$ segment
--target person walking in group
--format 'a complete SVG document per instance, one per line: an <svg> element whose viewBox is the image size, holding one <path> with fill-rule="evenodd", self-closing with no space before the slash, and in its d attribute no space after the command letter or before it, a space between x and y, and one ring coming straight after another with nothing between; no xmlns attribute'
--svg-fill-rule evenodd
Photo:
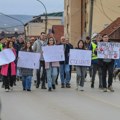
<svg viewBox="0 0 120 120"><path fill-rule="evenodd" d="M66 38L66 44L68 44L71 50L72 48L73 50L73 45L69 42L69 38ZM72 69L72 65L70 65L70 78L71 80Z"/></svg>
<svg viewBox="0 0 120 120"><path fill-rule="evenodd" d="M105 59L105 58L101 60L103 68L102 66L102 76L103 90L105 92L107 92L107 89L111 91L112 92L114 92L114 90L112 86L113 80L113 75L114 61L113 59ZM102 42L110 42L109 39L108 35L106 34L105 33L102 37ZM106 81L106 80L107 74L108 72L108 85Z"/></svg>
<svg viewBox="0 0 120 120"><path fill-rule="evenodd" d="M37 75L36 88L39 88L40 82L42 82L41 89L46 89L45 82L46 84L46 74L45 67L45 63L42 52L42 46L46 46L47 41L46 38L45 33L43 32L41 32L40 39L37 39L34 43L32 47L33 51L41 54L40 61L40 66L38 70L37 71ZM41 69L41 68L43 68L43 73ZM42 73L41 77L40 78L41 71Z"/></svg>
<svg viewBox="0 0 120 120"><path fill-rule="evenodd" d="M21 69L22 83L24 92L25 90L30 91L31 91L31 85L32 81L31 83L33 74L33 69L27 68L21 68L20 71ZM28 52L32 52L31 43L30 42L26 42L25 45L24 49L23 47L22 50L23 51ZM18 59L19 59L19 58L18 57Z"/></svg>
<svg viewBox="0 0 120 120"><path fill-rule="evenodd" d="M68 88L72 87L70 85L70 71L69 58L70 47L67 43L66 45L66 40L64 36L62 36L61 39L61 45L65 46L64 47L65 61L61 61L60 64L60 74L61 84L61 88L65 88L64 87Z"/></svg>
<svg viewBox="0 0 120 120"><path fill-rule="evenodd" d="M85 49L88 50L89 50L91 44L91 40L89 36L87 36L85 42ZM89 72L90 79L92 76L92 66L88 66L90 67L86 67L85 79L87 76L87 69Z"/></svg>
<svg viewBox="0 0 120 120"><path fill-rule="evenodd" d="M5 91L8 92L9 90L13 90L13 82L15 81L16 77L16 65L14 61L8 64L3 65L1 69L1 74L2 74L5 87ZM10 48L13 52L15 55L16 57L16 52L13 46L14 46L14 43L11 41L10 40L7 44L7 48Z"/></svg>
<svg viewBox="0 0 120 120"><path fill-rule="evenodd" d="M59 66L59 62L45 62L45 65L47 76L48 87L48 91L52 91L52 89L56 89L55 85L55 81L57 77L57 69ZM47 44L48 46L52 46L56 44L55 39L52 37L48 39L48 43Z"/></svg>
<svg viewBox="0 0 120 120"><path fill-rule="evenodd" d="M80 85L80 91L84 91L84 87L85 77L86 67L84 66L76 66L76 71L77 77L76 77L77 91ZM77 49L80 50L85 50L85 48L83 40L80 40L77 45Z"/></svg>
<svg viewBox="0 0 120 120"><path fill-rule="evenodd" d="M95 77L96 75L97 70L98 70L99 82L99 88L102 88L103 87L102 80L102 70L101 63L97 56L97 46L98 42L100 42L102 38L101 39L101 35L97 34L99 35L96 35L94 42L92 41L91 43L90 50L92 50L92 75L91 88L94 88Z"/></svg>

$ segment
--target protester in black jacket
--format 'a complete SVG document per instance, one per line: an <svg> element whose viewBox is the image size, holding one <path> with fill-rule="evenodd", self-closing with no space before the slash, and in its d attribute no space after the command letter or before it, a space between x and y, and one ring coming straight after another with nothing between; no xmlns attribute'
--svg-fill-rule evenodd
<svg viewBox="0 0 120 120"><path fill-rule="evenodd" d="M102 59L101 61L102 63L102 67L103 65L102 70L102 76L103 90L105 92L107 92L107 89L111 91L112 92L114 92L114 89L112 87L113 79L113 75L114 61L113 59ZM102 42L110 42L109 39L108 35L106 34L105 33L102 37ZM107 74L108 71L108 86L106 80Z"/></svg>
<svg viewBox="0 0 120 120"><path fill-rule="evenodd" d="M61 84L61 88L64 88L66 86L68 88L70 88L70 71L69 58L69 53L71 48L67 43L66 45L66 40L64 36L62 36L61 39L61 45L65 46L64 47L65 61L61 61L60 64L60 72Z"/></svg>

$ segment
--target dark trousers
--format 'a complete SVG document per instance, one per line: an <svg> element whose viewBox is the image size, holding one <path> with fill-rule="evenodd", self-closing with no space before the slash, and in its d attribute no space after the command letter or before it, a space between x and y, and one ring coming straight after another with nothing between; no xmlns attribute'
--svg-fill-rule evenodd
<svg viewBox="0 0 120 120"><path fill-rule="evenodd" d="M44 87L46 82L46 76L45 63L44 61L40 61L40 66L38 70L37 71L37 82L36 80L37 84L36 82L37 87L39 87L41 81L42 83L42 87ZM41 72L42 72L42 76L40 77ZM42 71L43 68L43 73Z"/></svg>
<svg viewBox="0 0 120 120"><path fill-rule="evenodd" d="M99 82L99 86L102 87L103 86L102 83L102 69L100 65L96 64L92 64L92 84L94 84L95 80L96 73L98 70Z"/></svg>
<svg viewBox="0 0 120 120"><path fill-rule="evenodd" d="M90 79L92 76L92 67L90 66L91 67L86 67L85 79L87 76L87 69L89 72Z"/></svg>
<svg viewBox="0 0 120 120"><path fill-rule="evenodd" d="M16 76L10 76L12 75L8 76L3 76L4 86L5 84L5 89L10 89L10 87L13 87L13 84L16 78Z"/></svg>
<svg viewBox="0 0 120 120"><path fill-rule="evenodd" d="M108 87L112 86L113 78L113 72L114 64L112 62L108 63L107 62L103 62L102 72L102 76L103 88L107 88L107 81L106 83L107 71L108 73Z"/></svg>

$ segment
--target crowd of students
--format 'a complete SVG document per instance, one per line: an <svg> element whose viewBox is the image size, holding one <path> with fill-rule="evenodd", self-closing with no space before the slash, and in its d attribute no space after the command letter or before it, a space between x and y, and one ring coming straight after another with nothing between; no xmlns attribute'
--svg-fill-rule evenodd
<svg viewBox="0 0 120 120"><path fill-rule="evenodd" d="M70 49L87 50L91 50L92 52L92 64L90 67L82 66L74 66L76 71L76 82L77 90L85 91L84 90L84 85L85 79L87 75L87 71L88 69L90 74L91 80L91 88L94 88L95 79L96 73L98 70L99 82L99 88L104 90L102 91L107 92L109 89L109 91L114 92L114 90L112 86L113 78L114 59L99 59L97 56L97 48L98 42L110 42L107 33L102 36L98 34L92 42L89 37L86 37L86 40L79 40L75 48L73 48L73 45L69 43L69 39L64 37L64 36L61 37L60 44L57 44L53 34L46 35L43 31L37 39L34 42L30 40L26 41L25 41L23 36L19 36L17 39L13 37L7 40L1 40L0 43L0 52L4 49L10 48L12 50L16 57L15 61L12 62L1 66L1 70L0 72L2 76L3 86L4 87L6 92L13 90L13 87L16 83L16 79L18 79L17 71L18 72L19 71L22 82L23 90L26 91L31 91L31 87L33 74L33 69L23 68L17 68L17 62L19 58L18 55L19 51L33 52L40 53L41 53L40 61L40 65L39 69L36 70L36 78L35 82L36 88L39 88L41 84L41 89L47 89L48 87L48 91L51 91L56 89L56 85L58 84L58 77L60 73L61 87L62 88L71 88L71 84L70 83L71 77L72 67L69 63L69 57ZM45 62L42 49L43 46L53 46L56 45L63 45L64 47L65 61L55 62ZM108 82L107 82L106 78L108 72Z"/></svg>

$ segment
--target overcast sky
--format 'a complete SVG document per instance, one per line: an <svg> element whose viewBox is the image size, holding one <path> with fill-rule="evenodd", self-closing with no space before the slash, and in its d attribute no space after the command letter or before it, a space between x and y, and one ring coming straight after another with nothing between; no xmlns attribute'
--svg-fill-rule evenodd
<svg viewBox="0 0 120 120"><path fill-rule="evenodd" d="M44 13L45 10L44 9L42 5L36 0L0 0L0 12L4 13L5 14L15 14L30 15L38 15ZM48 13L62 11L64 10L64 0L41 0L45 5L47 9Z"/></svg>

